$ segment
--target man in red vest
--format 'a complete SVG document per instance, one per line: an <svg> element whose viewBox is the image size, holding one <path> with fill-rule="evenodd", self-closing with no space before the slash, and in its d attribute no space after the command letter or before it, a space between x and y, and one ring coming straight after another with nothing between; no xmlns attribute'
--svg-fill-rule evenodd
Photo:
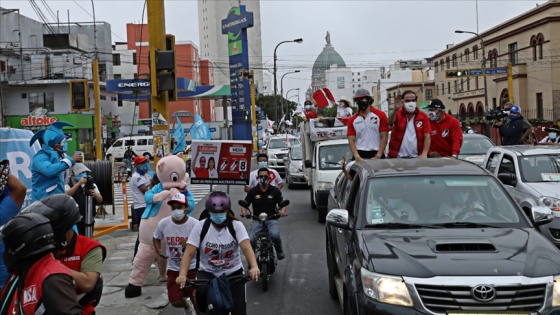
<svg viewBox="0 0 560 315"><path fill-rule="evenodd" d="M82 314L82 310L78 302L74 285L70 271L55 258L51 252L54 248L53 241L53 230L48 220L44 216L33 213L26 213L14 217L5 224L0 234L6 248L3 258L11 274L0 296L0 301L8 303L0 303L0 314L19 314L23 315L30 314Z"/></svg>
<svg viewBox="0 0 560 315"><path fill-rule="evenodd" d="M103 284L100 276L102 269L102 263L106 255L106 249L97 241L75 233L72 227L81 219L78 206L72 197L64 194L55 194L50 196L46 197L24 209L23 213L38 213L50 220L54 234L54 238L56 246L55 257L61 261L70 271L76 285L76 292L78 296L79 302L83 309L83 314L95 314L94 306L98 303L102 293Z"/></svg>
<svg viewBox="0 0 560 315"><path fill-rule="evenodd" d="M387 124L392 125L391 135L389 143L389 158L427 158L429 148L431 143L430 138L431 129L430 122L428 115L417 108L417 96L413 91L409 90L403 92L401 100L394 103L394 110L390 113Z"/></svg>
<svg viewBox="0 0 560 315"><path fill-rule="evenodd" d="M445 112L445 107L442 101L438 99L433 99L427 107L429 111L428 114L430 121L432 130L430 135L431 141L428 156L431 157L450 157L457 158L461 148L463 140L463 136L460 124L458 120Z"/></svg>

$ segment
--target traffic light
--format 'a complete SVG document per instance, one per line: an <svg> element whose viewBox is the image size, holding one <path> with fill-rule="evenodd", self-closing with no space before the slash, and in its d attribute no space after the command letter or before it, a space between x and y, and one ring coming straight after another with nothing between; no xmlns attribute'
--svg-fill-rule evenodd
<svg viewBox="0 0 560 315"><path fill-rule="evenodd" d="M174 87L172 91L168 91L169 99L169 101L177 101L178 99L176 79L176 66L175 59L173 61L174 63L173 70L171 70L173 73L173 81ZM168 51L172 51L174 55L173 58L175 58L175 37L174 35L168 35L170 34L166 35L166 50Z"/></svg>
<svg viewBox="0 0 560 315"><path fill-rule="evenodd" d="M70 80L69 84L70 94L70 104L72 111L76 111L89 110L89 97L88 80Z"/></svg>
<svg viewBox="0 0 560 315"><path fill-rule="evenodd" d="M249 80L253 78L253 72L254 71L250 70L251 71L243 69L241 71L241 76L245 79Z"/></svg>
<svg viewBox="0 0 560 315"><path fill-rule="evenodd" d="M251 111L247 109L245 110L243 110L243 120L246 121L250 121L251 119Z"/></svg>
<svg viewBox="0 0 560 315"><path fill-rule="evenodd" d="M176 81L175 43L175 39L174 35L166 35L166 50L162 51L155 50L154 61L151 61L152 56L149 55L150 63L150 72L152 72L151 78L152 88L152 92L158 95L165 92L169 94L169 101L177 100ZM152 65L155 65L155 69L152 69Z"/></svg>
<svg viewBox="0 0 560 315"><path fill-rule="evenodd" d="M469 71L467 70L446 70L446 78L451 78L464 77L469 75Z"/></svg>

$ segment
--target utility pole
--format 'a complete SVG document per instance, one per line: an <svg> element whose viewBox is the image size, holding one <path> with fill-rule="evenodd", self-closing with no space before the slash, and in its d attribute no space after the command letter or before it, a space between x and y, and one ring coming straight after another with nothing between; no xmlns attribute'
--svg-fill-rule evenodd
<svg viewBox="0 0 560 315"><path fill-rule="evenodd" d="M514 103L513 90L513 75L512 62L508 62L507 70L508 78L508 102Z"/></svg>
<svg viewBox="0 0 560 315"><path fill-rule="evenodd" d="M100 101L100 93L99 70L98 52L97 39L97 34L95 14L95 8L93 0L91 0L93 13L94 41L94 58L92 62L93 81L94 97L94 120L95 144L95 156L97 160L102 160L102 153L103 147L101 131L102 132L101 116Z"/></svg>
<svg viewBox="0 0 560 315"><path fill-rule="evenodd" d="M151 0L147 2L148 29L149 37L149 54L150 76L151 97L152 111L152 120L154 143L154 150L153 154L154 160L154 164L157 164L160 156L162 157L169 152L170 148L169 143L169 127L167 123L160 126L158 118L160 114L164 118L166 122L169 122L169 109L168 105L169 97L168 92L158 93L157 80L156 59L157 51L166 51L166 45L165 21L164 12L164 0Z"/></svg>
<svg viewBox="0 0 560 315"><path fill-rule="evenodd" d="M258 152L258 143L257 124L256 103L255 91L254 80L254 72L255 71L251 70L249 71L250 75L250 82L251 96L252 128L253 148L253 152Z"/></svg>

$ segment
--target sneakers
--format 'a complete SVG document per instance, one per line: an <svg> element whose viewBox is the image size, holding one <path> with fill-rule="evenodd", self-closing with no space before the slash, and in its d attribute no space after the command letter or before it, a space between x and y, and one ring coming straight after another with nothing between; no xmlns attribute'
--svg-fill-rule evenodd
<svg viewBox="0 0 560 315"><path fill-rule="evenodd" d="M283 251L282 250L278 251L277 249L277 256L278 260L283 260L285 257L285 255Z"/></svg>

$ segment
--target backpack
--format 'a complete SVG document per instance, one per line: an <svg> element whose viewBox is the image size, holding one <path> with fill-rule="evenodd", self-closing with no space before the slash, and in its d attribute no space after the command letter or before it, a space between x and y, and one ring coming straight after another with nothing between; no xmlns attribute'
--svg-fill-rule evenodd
<svg viewBox="0 0 560 315"><path fill-rule="evenodd" d="M233 299L228 278L224 273L221 276L213 278L210 282L208 291L207 296L207 303L208 311L214 314L224 314L229 312L233 310Z"/></svg>

